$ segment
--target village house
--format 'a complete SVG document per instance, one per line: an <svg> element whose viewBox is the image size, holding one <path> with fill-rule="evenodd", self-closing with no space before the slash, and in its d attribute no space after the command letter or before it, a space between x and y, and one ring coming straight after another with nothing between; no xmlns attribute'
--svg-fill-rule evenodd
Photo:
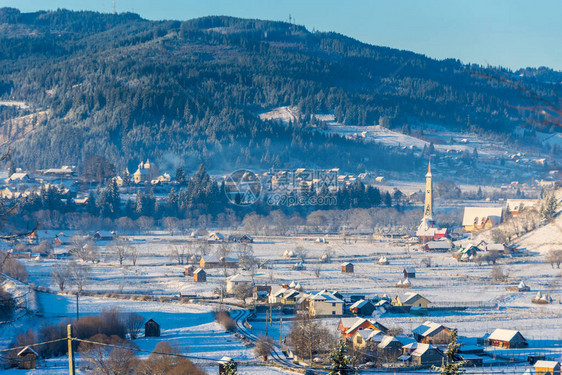
<svg viewBox="0 0 562 375"><path fill-rule="evenodd" d="M310 298L309 299L309 312L312 316L333 315L339 316L343 315L344 309L344 301L336 296L336 295L326 290L319 292Z"/></svg>
<svg viewBox="0 0 562 375"><path fill-rule="evenodd" d="M379 331L385 333L389 330L384 326L373 319L357 318L341 318L338 325L337 329L341 332L343 338L349 338L353 336L357 331L369 329Z"/></svg>
<svg viewBox="0 0 562 375"><path fill-rule="evenodd" d="M431 302L424 297L417 293L409 292L411 293L405 293L402 299L397 295L393 302L394 307L395 306L416 307L427 308Z"/></svg>
<svg viewBox="0 0 562 375"><path fill-rule="evenodd" d="M269 296L269 303L274 304L295 305L299 299L303 294L301 291L294 289L286 287L282 287L278 289Z"/></svg>
<svg viewBox="0 0 562 375"><path fill-rule="evenodd" d="M561 366L560 362L556 361L540 360L534 364L535 375L561 375Z"/></svg>
<svg viewBox="0 0 562 375"><path fill-rule="evenodd" d="M207 281L206 273L203 269L199 268L193 272L193 274L194 282L198 283Z"/></svg>
<svg viewBox="0 0 562 375"><path fill-rule="evenodd" d="M361 299L357 301L349 308L350 312L358 315L365 316L371 316L372 314L375 310L375 306L369 301L362 299Z"/></svg>
<svg viewBox="0 0 562 375"><path fill-rule="evenodd" d="M421 366L434 365L440 365L445 357L444 353L439 349L430 344L418 343L416 348L411 354L411 363L415 365Z"/></svg>
<svg viewBox="0 0 562 375"><path fill-rule="evenodd" d="M356 350L360 350L365 352L370 353L376 352L378 344L379 344L385 335L383 332L377 329L361 329L356 331L354 335L350 338L352 343L352 347Z"/></svg>
<svg viewBox="0 0 562 375"><path fill-rule="evenodd" d="M414 337L418 342L426 344L443 344L451 342L452 329L436 323L430 321L426 321L421 325L415 328L412 332Z"/></svg>
<svg viewBox="0 0 562 375"><path fill-rule="evenodd" d="M526 340L520 332L516 330L504 329L495 329L488 337L485 341L488 345L507 349L516 348L523 348L529 346Z"/></svg>
<svg viewBox="0 0 562 375"><path fill-rule="evenodd" d="M416 342L414 339L405 335L392 336L390 335L385 335L377 346L378 351L381 355L387 361L394 361L401 355L403 346Z"/></svg>
<svg viewBox="0 0 562 375"><path fill-rule="evenodd" d="M208 239L209 241L218 242L223 242L225 239L224 235L222 233L218 232L212 232L211 234L210 232Z"/></svg>
<svg viewBox="0 0 562 375"><path fill-rule="evenodd" d="M264 285L256 285L254 286L253 295L252 297L254 301L264 302L268 302L268 297L271 293L271 286L267 285L267 283Z"/></svg>
<svg viewBox="0 0 562 375"><path fill-rule="evenodd" d="M462 224L466 232L472 232L491 228L501 223L503 211L503 207L465 207Z"/></svg>
<svg viewBox="0 0 562 375"><path fill-rule="evenodd" d="M237 274L227 278L226 285L226 290L228 294L230 294L234 293L237 287L248 287L252 285L253 283L252 279L243 275L239 274Z"/></svg>
<svg viewBox="0 0 562 375"><path fill-rule="evenodd" d="M354 273L354 266L353 264L349 262L346 262L341 264L341 272L344 273Z"/></svg>
<svg viewBox="0 0 562 375"><path fill-rule="evenodd" d="M505 210L510 212L514 216L518 215L525 209L537 208L540 204L540 200L536 199L506 199Z"/></svg>

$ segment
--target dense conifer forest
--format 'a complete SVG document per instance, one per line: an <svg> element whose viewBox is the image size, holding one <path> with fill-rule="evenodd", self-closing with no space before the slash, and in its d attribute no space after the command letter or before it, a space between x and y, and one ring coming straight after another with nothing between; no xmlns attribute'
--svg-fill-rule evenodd
<svg viewBox="0 0 562 375"><path fill-rule="evenodd" d="M516 87L491 77L497 74L524 81L525 87L553 102L560 91L559 72L526 70L520 75L500 68L492 69L465 65L454 59L440 61L410 52L368 45L335 33L312 32L301 26L287 23L219 17L209 17L185 21L148 21L128 12L120 15L60 10L52 12L23 13L11 8L2 8L0 14L0 100L23 100L29 107L0 106L0 130L5 148L12 146L12 156L17 165L29 168L44 168L67 164L81 165L90 155L100 155L112 161L120 171L148 158L164 163L183 165L192 172L203 162L209 170L226 170L238 167L339 167L344 170L361 172L380 168L404 171L420 168L424 162L416 158L412 152L352 141L318 132L323 126L311 114L333 112L337 121L347 124L367 125L380 124L399 129L430 124L509 136L516 127L539 120L535 112L521 109L529 104ZM288 124L261 121L256 114L280 106L296 106L301 114L297 122Z"/></svg>

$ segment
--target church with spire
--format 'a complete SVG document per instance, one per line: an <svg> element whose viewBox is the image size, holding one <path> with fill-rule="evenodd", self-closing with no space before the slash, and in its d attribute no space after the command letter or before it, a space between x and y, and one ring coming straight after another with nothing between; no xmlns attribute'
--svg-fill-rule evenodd
<svg viewBox="0 0 562 375"><path fill-rule="evenodd" d="M416 235L421 242L426 242L442 238L447 236L448 232L447 228L438 228L433 217L433 208L434 204L431 165L431 161L429 161L428 167L428 171L426 175L425 199L424 206L424 214L420 224L416 232Z"/></svg>

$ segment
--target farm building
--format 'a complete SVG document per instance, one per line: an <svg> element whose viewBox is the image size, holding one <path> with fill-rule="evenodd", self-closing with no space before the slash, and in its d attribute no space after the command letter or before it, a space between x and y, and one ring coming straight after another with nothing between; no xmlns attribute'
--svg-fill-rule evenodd
<svg viewBox="0 0 562 375"><path fill-rule="evenodd" d="M343 315L344 301L336 296L335 294L327 291L328 290L324 290L319 292L310 298L309 303L309 312L312 316L325 315L334 315L339 316Z"/></svg>
<svg viewBox="0 0 562 375"><path fill-rule="evenodd" d="M514 216L520 214L524 209L531 208L537 208L540 204L540 200L536 199L507 199L506 202L505 210L510 212Z"/></svg>
<svg viewBox="0 0 562 375"><path fill-rule="evenodd" d="M206 273L203 269L199 268L193 272L193 274L194 282L198 282L196 283L202 282L206 282Z"/></svg>
<svg viewBox="0 0 562 375"><path fill-rule="evenodd" d="M539 360L535 363L534 367L535 371L535 375L560 375L561 373L561 367L560 362L556 361Z"/></svg>
<svg viewBox="0 0 562 375"><path fill-rule="evenodd" d="M226 282L226 289L227 293L232 294L238 286L251 286L253 283L251 279L251 278L244 276L240 274L236 274L228 278Z"/></svg>
<svg viewBox="0 0 562 375"><path fill-rule="evenodd" d="M440 240L438 241L430 241L426 243L423 247L424 250L428 252L446 252L452 250L454 246L453 246L452 242L451 242L447 240Z"/></svg>
<svg viewBox="0 0 562 375"><path fill-rule="evenodd" d="M269 297L269 303L273 304L277 304L292 305L296 304L299 299L303 296L302 292L295 289L282 287L281 288L276 290L276 291L271 293Z"/></svg>
<svg viewBox="0 0 562 375"><path fill-rule="evenodd" d="M193 276L194 271L195 269L193 265L189 265L184 268L184 276L188 277Z"/></svg>
<svg viewBox="0 0 562 375"><path fill-rule="evenodd" d="M92 235L92 239L95 241L112 241L115 237L115 232L103 231L98 231Z"/></svg>
<svg viewBox="0 0 562 375"><path fill-rule="evenodd" d="M406 279L411 278L415 278L416 274L415 269L414 267L407 267L403 269L404 278Z"/></svg>
<svg viewBox="0 0 562 375"><path fill-rule="evenodd" d="M349 308L350 312L358 315L367 316L371 316L375 309L375 306L369 301L367 301L363 299L357 301Z"/></svg>
<svg viewBox="0 0 562 375"><path fill-rule="evenodd" d="M501 223L503 210L503 207L465 207L462 224L466 232L471 232L485 229L489 229Z"/></svg>
<svg viewBox="0 0 562 375"><path fill-rule="evenodd" d="M36 360L39 354L32 348L27 346L17 353L17 367L20 369L36 369Z"/></svg>
<svg viewBox="0 0 562 375"><path fill-rule="evenodd" d="M417 293L410 292L412 293L406 293L402 299L398 295L393 302L394 307L395 306L418 307L427 308L431 302L424 297Z"/></svg>
<svg viewBox="0 0 562 375"><path fill-rule="evenodd" d="M218 232L213 232L209 234L208 240L210 241L219 242L223 242L225 239L224 235Z"/></svg>
<svg viewBox="0 0 562 375"><path fill-rule="evenodd" d="M354 273L354 266L352 263L348 262L341 264L341 272L344 273Z"/></svg>
<svg viewBox="0 0 562 375"><path fill-rule="evenodd" d="M418 342L426 344L440 344L449 343L451 339L452 330L444 326L430 321L426 321L421 325L415 328L412 332L414 337Z"/></svg>
<svg viewBox="0 0 562 375"><path fill-rule="evenodd" d="M264 285L255 285L254 288L253 295L253 299L256 301L260 301L267 302L269 296L271 292L271 287L266 284Z"/></svg>
<svg viewBox="0 0 562 375"><path fill-rule="evenodd" d="M145 324L145 337L159 337L160 335L160 325L152 319L149 319Z"/></svg>
<svg viewBox="0 0 562 375"><path fill-rule="evenodd" d="M200 265L200 268L217 268L221 267L232 268L238 268L238 260L234 258L216 257L217 256L208 255L206 256L202 256L199 261Z"/></svg>
<svg viewBox="0 0 562 375"><path fill-rule="evenodd" d="M507 349L514 348L523 348L529 346L526 340L520 332L516 330L502 329L496 329L489 336L486 341L490 346L494 346Z"/></svg>

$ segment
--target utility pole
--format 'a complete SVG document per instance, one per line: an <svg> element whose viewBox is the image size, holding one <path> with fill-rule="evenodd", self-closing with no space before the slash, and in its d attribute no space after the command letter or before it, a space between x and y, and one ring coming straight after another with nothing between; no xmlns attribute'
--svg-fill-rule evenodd
<svg viewBox="0 0 562 375"><path fill-rule="evenodd" d="M79 291L77 291L76 296L76 311L77 321L79 318Z"/></svg>
<svg viewBox="0 0 562 375"><path fill-rule="evenodd" d="M281 348L283 344L283 321L281 316L280 318L280 344Z"/></svg>
<svg viewBox="0 0 562 375"><path fill-rule="evenodd" d="M74 356L72 346L72 325L68 323L67 328L67 336L68 348L69 368L69 375L75 375L75 371Z"/></svg>

